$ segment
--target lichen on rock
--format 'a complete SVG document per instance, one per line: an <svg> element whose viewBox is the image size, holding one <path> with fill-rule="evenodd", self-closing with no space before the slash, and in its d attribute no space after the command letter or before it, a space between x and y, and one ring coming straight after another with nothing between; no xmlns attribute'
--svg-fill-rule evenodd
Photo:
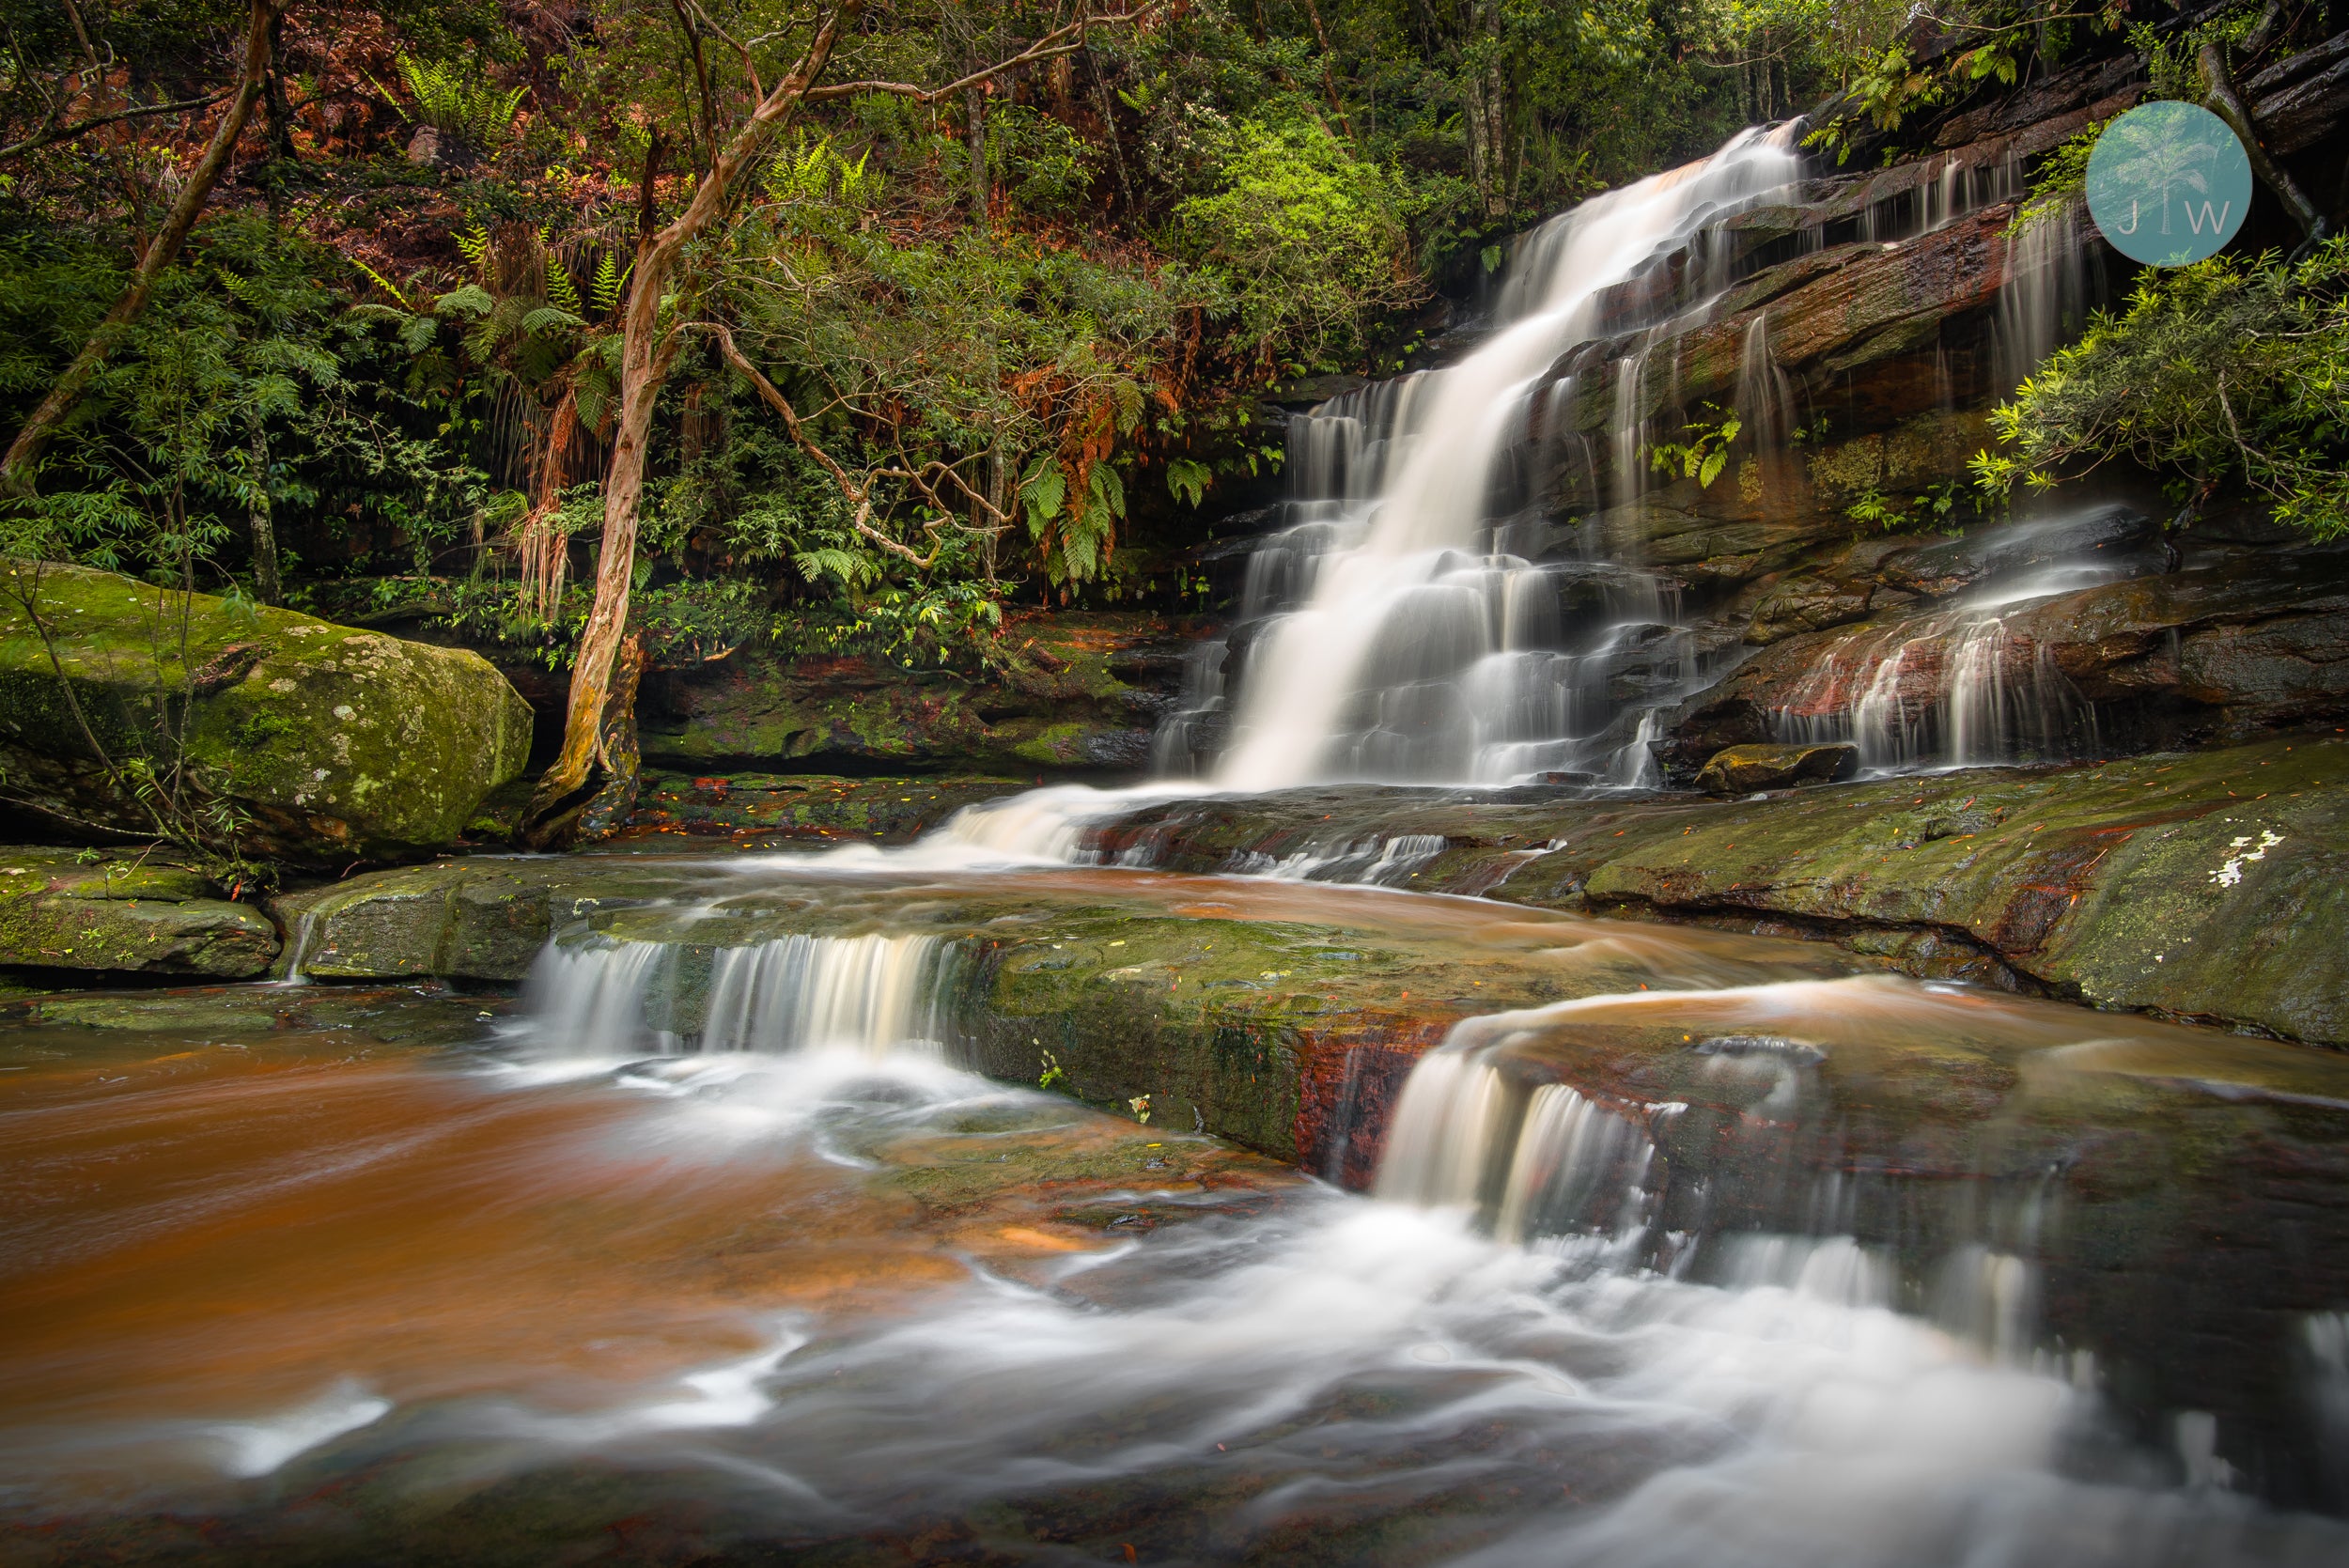
<svg viewBox="0 0 2349 1568"><path fill-rule="evenodd" d="M482 798L521 772L531 739L530 707L481 656L334 625L292 612L150 586L113 573L19 560L0 568L0 755L10 805L52 829L151 833L157 822L127 777L136 768L188 780L196 798L241 819L232 832L245 851L311 865L409 858L452 844Z"/></svg>

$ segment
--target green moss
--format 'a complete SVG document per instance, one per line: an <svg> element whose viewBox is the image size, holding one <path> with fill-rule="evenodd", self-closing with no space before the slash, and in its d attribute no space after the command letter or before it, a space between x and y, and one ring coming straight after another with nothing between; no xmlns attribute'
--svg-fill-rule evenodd
<svg viewBox="0 0 2349 1568"><path fill-rule="evenodd" d="M144 829L148 815L104 776L22 598L30 592L88 725L115 763L144 757L162 771L183 760L210 793L253 819L245 837L257 851L303 862L403 857L453 842L485 794L520 774L530 746L531 711L502 675L473 652L421 645L288 613L151 588L111 573L15 563L0 607L0 765L35 804L70 819ZM174 732L184 737L184 760L165 741Z"/></svg>

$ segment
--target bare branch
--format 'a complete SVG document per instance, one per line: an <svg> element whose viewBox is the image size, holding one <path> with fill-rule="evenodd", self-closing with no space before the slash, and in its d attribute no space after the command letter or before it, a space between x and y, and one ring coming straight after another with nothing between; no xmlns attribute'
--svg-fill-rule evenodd
<svg viewBox="0 0 2349 1568"><path fill-rule="evenodd" d="M719 25L697 0L684 0L684 5L706 29L736 52L751 85L754 100L763 100L766 94L750 49Z"/></svg>
<svg viewBox="0 0 2349 1568"><path fill-rule="evenodd" d="M1158 13L1156 1L1138 9L1104 15L1085 15L1041 37L1017 54L941 86L925 88L911 84L867 80L810 88L803 96L808 101L824 101L870 92L907 98L917 102L934 102L1021 66L1074 53L1084 47L1086 34L1093 28L1132 24Z"/></svg>
<svg viewBox="0 0 2349 1568"><path fill-rule="evenodd" d="M75 137L108 125L137 118L198 110L218 102L229 94L224 90L202 98L128 108L92 116L71 124L37 133L18 143L0 148L0 160L14 158Z"/></svg>
<svg viewBox="0 0 2349 1568"><path fill-rule="evenodd" d="M728 328L722 323L703 321L684 325L711 334L725 359L782 418L795 443L829 473L841 491L856 509L851 520L855 533L923 570L934 566L945 543L941 531L947 525L942 519L926 521L923 527L931 538L931 550L926 556L872 526L872 489L880 478L906 480L942 512L943 507L923 475L928 472L894 468L868 470L861 482L851 477L842 465L806 432L802 419L783 394L740 350ZM927 468L952 470L935 462Z"/></svg>

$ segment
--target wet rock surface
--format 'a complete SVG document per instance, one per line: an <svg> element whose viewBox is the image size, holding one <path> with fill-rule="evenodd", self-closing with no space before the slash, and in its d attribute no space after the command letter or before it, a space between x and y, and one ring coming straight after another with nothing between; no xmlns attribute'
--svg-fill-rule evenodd
<svg viewBox="0 0 2349 1568"><path fill-rule="evenodd" d="M0 602L0 764L8 771L12 810L46 831L153 832L155 820L109 771L142 763L161 776L186 769L206 798L249 819L240 835L250 851L311 865L415 858L453 844L484 796L521 773L530 749L531 709L481 656L336 626L300 613L149 587L124 577L77 567L10 563Z"/></svg>
<svg viewBox="0 0 2349 1568"><path fill-rule="evenodd" d="M102 854L47 848L0 848L0 968L40 970L132 972L242 979L261 974L277 955L276 928L254 905L227 900L224 889L202 873L155 852Z"/></svg>
<svg viewBox="0 0 2349 1568"><path fill-rule="evenodd" d="M2231 554L2177 571L2134 575L1981 613L1917 598L1859 624L1778 638L1676 712L1663 756L1689 768L1720 746L1768 740L1805 723L1834 722L1870 693L1915 725L1952 701L1962 673L1980 691L2025 693L2041 709L2059 705L2043 689L2059 682L2062 700L2094 706L2094 731L2064 743L2118 748L2243 739L2282 728L2335 720L2349 710L2349 548L2334 545ZM1888 557L1880 573L1916 587L1966 582L1978 558L1964 538Z"/></svg>
<svg viewBox="0 0 2349 1568"><path fill-rule="evenodd" d="M1408 841L1423 847L1392 885L1633 917L1712 922L1751 931L1822 937L1921 975L1957 977L2330 1044L2349 1044L2349 961L2337 936L2349 925L2343 888L2349 850L2349 745L2330 735L2237 748L2052 768L1972 769L1797 790L1752 801L1710 802L1669 795L1593 800L1583 791L1449 792L1330 787L1263 798L1177 800L1124 814L1089 831L1097 852L1184 870L1217 870Z"/></svg>
<svg viewBox="0 0 2349 1568"><path fill-rule="evenodd" d="M639 700L640 744L648 766L701 774L735 769L959 772L1026 778L1139 771L1148 761L1151 732L1179 680L1180 655L1196 629L1188 624L1144 613L1073 613L1034 617L1005 628L1002 640L1011 667L974 678L955 671L904 669L869 657L786 659L746 647L721 662L647 675Z"/></svg>

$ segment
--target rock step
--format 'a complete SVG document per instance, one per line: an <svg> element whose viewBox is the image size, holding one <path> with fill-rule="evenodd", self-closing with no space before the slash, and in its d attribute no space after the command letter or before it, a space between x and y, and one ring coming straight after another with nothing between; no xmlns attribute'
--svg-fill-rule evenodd
<svg viewBox="0 0 2349 1568"><path fill-rule="evenodd" d="M1445 846L1396 883L1415 891L1470 893L1554 909L1715 924L1754 933L1819 938L1926 978L1955 978L2336 1047L2349 1043L2349 741L2329 734L2220 750L2054 768L1994 768L1821 786L1726 802L1671 794L1630 799L1534 789L1483 793L1346 787L1166 802L1092 828L1086 844L1106 859L1147 846L1157 865L1197 873L1268 862L1311 850L1420 836Z"/></svg>

